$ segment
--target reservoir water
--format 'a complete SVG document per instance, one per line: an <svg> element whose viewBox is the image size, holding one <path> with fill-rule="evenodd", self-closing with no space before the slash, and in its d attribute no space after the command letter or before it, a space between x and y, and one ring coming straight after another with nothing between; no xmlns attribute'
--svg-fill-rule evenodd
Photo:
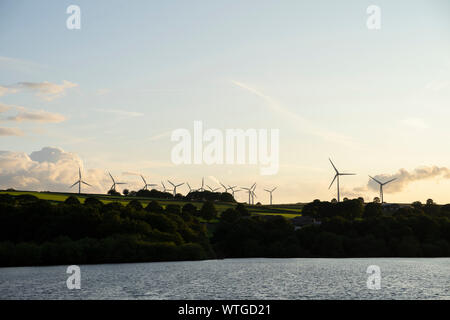
<svg viewBox="0 0 450 320"><path fill-rule="evenodd" d="M81 275L81 290L68 290L66 280L71 275L66 273L67 266L27 267L0 268L0 299L199 299L396 299L450 299L450 258L421 259L417 258L373 258L351 259L273 259L260 258L256 259L234 259L199 261L87 265L80 265ZM381 285L379 290L368 289L367 281L371 274L367 273L367 268L373 264L380 268Z"/></svg>

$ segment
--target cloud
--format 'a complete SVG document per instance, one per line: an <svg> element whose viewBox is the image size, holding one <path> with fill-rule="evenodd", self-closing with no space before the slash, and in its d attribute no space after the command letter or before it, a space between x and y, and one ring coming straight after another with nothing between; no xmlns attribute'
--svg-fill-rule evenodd
<svg viewBox="0 0 450 320"><path fill-rule="evenodd" d="M76 154L68 152L56 147L45 147L40 150L33 152L29 155L23 152L0 151L0 189L12 188L24 190L53 191L70 191L69 187L78 180L78 167L82 167L82 174L83 180L92 185L92 188L85 186L82 187L82 191L93 193L105 193L110 184L109 179L103 170L97 169L83 170L83 164L80 158Z"/></svg>
<svg viewBox="0 0 450 320"><path fill-rule="evenodd" d="M4 127L0 127L0 136L21 136L25 134L18 128L12 128Z"/></svg>
<svg viewBox="0 0 450 320"><path fill-rule="evenodd" d="M65 121L67 119L63 115L56 113L47 112L42 110L36 111L27 110L24 108L19 108L22 110L15 116L8 117L7 120L19 122L28 121L38 122L45 123L57 123Z"/></svg>
<svg viewBox="0 0 450 320"><path fill-rule="evenodd" d="M7 94L14 93L22 91L31 91L36 92L36 95L44 100L51 101L59 97L64 96L66 90L72 88L76 87L79 85L66 80L63 80L62 84L51 83L47 81L41 82L19 82L15 84L11 85L4 86L0 86L0 96Z"/></svg>
<svg viewBox="0 0 450 320"><path fill-rule="evenodd" d="M295 122L295 128L304 132L310 134L321 137L326 140L343 144L349 146L354 146L355 142L352 138L329 130L321 128L310 121L304 118L292 111L286 108L272 98L268 96L256 89L252 87L241 82L236 81L232 80L231 83L261 98L266 102L269 109L278 114L287 120Z"/></svg>
<svg viewBox="0 0 450 320"><path fill-rule="evenodd" d="M4 104L0 103L0 113L8 111L11 107L11 106Z"/></svg>
<svg viewBox="0 0 450 320"><path fill-rule="evenodd" d="M116 114L121 116L130 117L140 117L145 115L143 113L128 111L122 110L104 109L99 109L97 108L93 110L100 112Z"/></svg>
<svg viewBox="0 0 450 320"><path fill-rule="evenodd" d="M393 174L380 174L373 177L381 182L384 182L396 178L396 180L384 186L383 189L384 191L392 193L397 193L402 191L410 184L414 182L428 179L440 177L446 179L450 179L450 169L445 167L431 166L424 166L415 169L411 171L404 169L399 169L397 173ZM354 192L363 193L369 191L379 191L379 186L376 182L369 178L367 185L360 187L354 188Z"/></svg>
<svg viewBox="0 0 450 320"><path fill-rule="evenodd" d="M167 131L165 132L151 136L148 140L151 141L157 141L162 139L165 138L169 139L170 135L171 135L172 131Z"/></svg>
<svg viewBox="0 0 450 320"><path fill-rule="evenodd" d="M18 89L12 88L5 86L1 86L0 84L0 96L4 96L4 95L18 92Z"/></svg>

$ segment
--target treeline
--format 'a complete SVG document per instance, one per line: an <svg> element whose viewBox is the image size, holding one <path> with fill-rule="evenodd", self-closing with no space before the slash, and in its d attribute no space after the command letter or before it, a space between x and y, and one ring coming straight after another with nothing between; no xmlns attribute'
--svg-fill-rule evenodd
<svg viewBox="0 0 450 320"><path fill-rule="evenodd" d="M136 191L130 191L127 189L123 190L123 194L128 197L146 197L156 199L170 199L190 201L209 201L232 202L232 203L236 202L234 198L231 193L225 192L212 192L207 190L201 191L192 191L185 195L178 193L174 196L172 193L160 191L155 189L147 190L149 189L143 189ZM115 196L120 196L120 193L114 190L109 190L107 194Z"/></svg>
<svg viewBox="0 0 450 320"><path fill-rule="evenodd" d="M303 215L312 217L322 223L307 225L295 231L291 223L282 217L250 217L234 214L227 214L228 218L222 217L212 240L217 257L229 258L258 257L450 257L450 205L438 206L430 200L424 205L417 202L408 207L384 207L378 203L372 203L364 204L360 198L337 203L315 201L303 207Z"/></svg>
<svg viewBox="0 0 450 320"><path fill-rule="evenodd" d="M28 195L16 196L0 195L0 266L94 263L181 260L196 260L216 257L208 239L206 227L197 217L201 215L211 218L215 218L215 212L210 212L212 203L199 210L190 203L181 208L176 205L169 205L165 210L156 202L150 202L144 209L139 201L130 201L126 207L116 202L105 204L95 198L87 198L83 205L74 197L70 197L63 203L56 204Z"/></svg>
<svg viewBox="0 0 450 320"><path fill-rule="evenodd" d="M450 205L438 206L430 200L424 205L417 202L407 207L384 206L379 203L364 204L360 198L339 203L315 201L304 206L302 215L310 217L321 224L310 224L295 228L292 221L279 216L250 215L245 205L240 204L226 210L219 216L213 202L207 200L199 210L191 202L182 206L171 204L163 208L154 200L144 207L138 200L132 200L125 206L115 202L104 204L96 198L87 198L82 205L76 197L70 197L63 203L53 203L28 195L16 196L0 195L0 266L136 262L213 259L214 258L280 257L450 257ZM204 222L213 220L217 221L208 231Z"/></svg>

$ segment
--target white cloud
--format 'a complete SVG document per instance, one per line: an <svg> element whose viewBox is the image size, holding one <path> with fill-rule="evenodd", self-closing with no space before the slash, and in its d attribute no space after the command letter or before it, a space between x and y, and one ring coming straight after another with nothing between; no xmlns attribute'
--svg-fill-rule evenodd
<svg viewBox="0 0 450 320"><path fill-rule="evenodd" d="M18 128L12 128L4 127L0 127L0 136L21 136L25 134Z"/></svg>
<svg viewBox="0 0 450 320"><path fill-rule="evenodd" d="M4 104L0 103L0 113L8 111L11 107L11 106Z"/></svg>
<svg viewBox="0 0 450 320"><path fill-rule="evenodd" d="M321 137L321 138L326 140L343 144L349 146L354 146L356 145L355 141L351 137L340 134L327 129L324 129L314 124L310 121L294 112L286 108L272 98L268 96L256 89L244 83L232 80L231 83L259 97L265 101L270 110L283 117L284 119L295 122L295 128L305 133Z"/></svg>
<svg viewBox="0 0 450 320"><path fill-rule="evenodd" d="M25 121L29 121L45 123L57 123L65 121L67 119L62 115L57 113L53 113L41 110L36 111L26 110L25 108L21 108L21 111L15 116L8 117L7 119L11 121L21 122Z"/></svg>
<svg viewBox="0 0 450 320"><path fill-rule="evenodd" d="M123 110L105 109L99 109L97 108L93 110L100 112L116 114L121 116L130 117L140 117L145 115L143 113L128 111Z"/></svg>
<svg viewBox="0 0 450 320"><path fill-rule="evenodd" d="M30 91L36 92L36 95L44 100L51 101L59 97L64 96L66 90L72 88L76 87L79 85L66 80L63 80L62 84L51 83L47 81L41 82L19 82L15 84L4 86L0 86L0 96L7 94L20 92L25 90Z"/></svg>
<svg viewBox="0 0 450 320"><path fill-rule="evenodd" d="M50 147L46 147L38 151L33 152L29 155L23 152L0 151L0 189L12 188L25 190L52 191L70 191L69 187L78 180L78 167L82 167L83 180L92 185L92 188L85 186L82 187L82 191L93 193L106 193L110 183L107 176L103 170L97 169L92 169L83 171L83 165L81 160L75 153L66 152L60 148Z"/></svg>

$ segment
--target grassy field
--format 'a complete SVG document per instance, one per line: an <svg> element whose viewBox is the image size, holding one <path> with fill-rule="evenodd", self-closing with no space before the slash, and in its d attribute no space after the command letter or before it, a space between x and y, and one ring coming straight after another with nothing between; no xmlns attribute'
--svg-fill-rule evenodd
<svg viewBox="0 0 450 320"><path fill-rule="evenodd" d="M24 195L26 194L35 196L40 199L48 200L54 202L63 202L70 196L74 196L78 198L81 203L83 203L87 197L95 197L102 201L103 203L118 202L125 206L130 200L139 200L144 207L153 200L156 200L161 206L165 207L170 204L174 204L182 206L188 203L190 203L200 209L203 204L202 202L195 202L175 200L167 200L136 197L112 196L101 194L86 194L68 193L46 192L22 191L0 191L0 194L20 195ZM284 205L275 205L271 206L267 205L254 205L246 206L252 215L280 215L289 219L301 215L301 211L303 206L302 204L288 204ZM235 206L235 204L220 202L216 202L215 206L219 214L227 209Z"/></svg>

